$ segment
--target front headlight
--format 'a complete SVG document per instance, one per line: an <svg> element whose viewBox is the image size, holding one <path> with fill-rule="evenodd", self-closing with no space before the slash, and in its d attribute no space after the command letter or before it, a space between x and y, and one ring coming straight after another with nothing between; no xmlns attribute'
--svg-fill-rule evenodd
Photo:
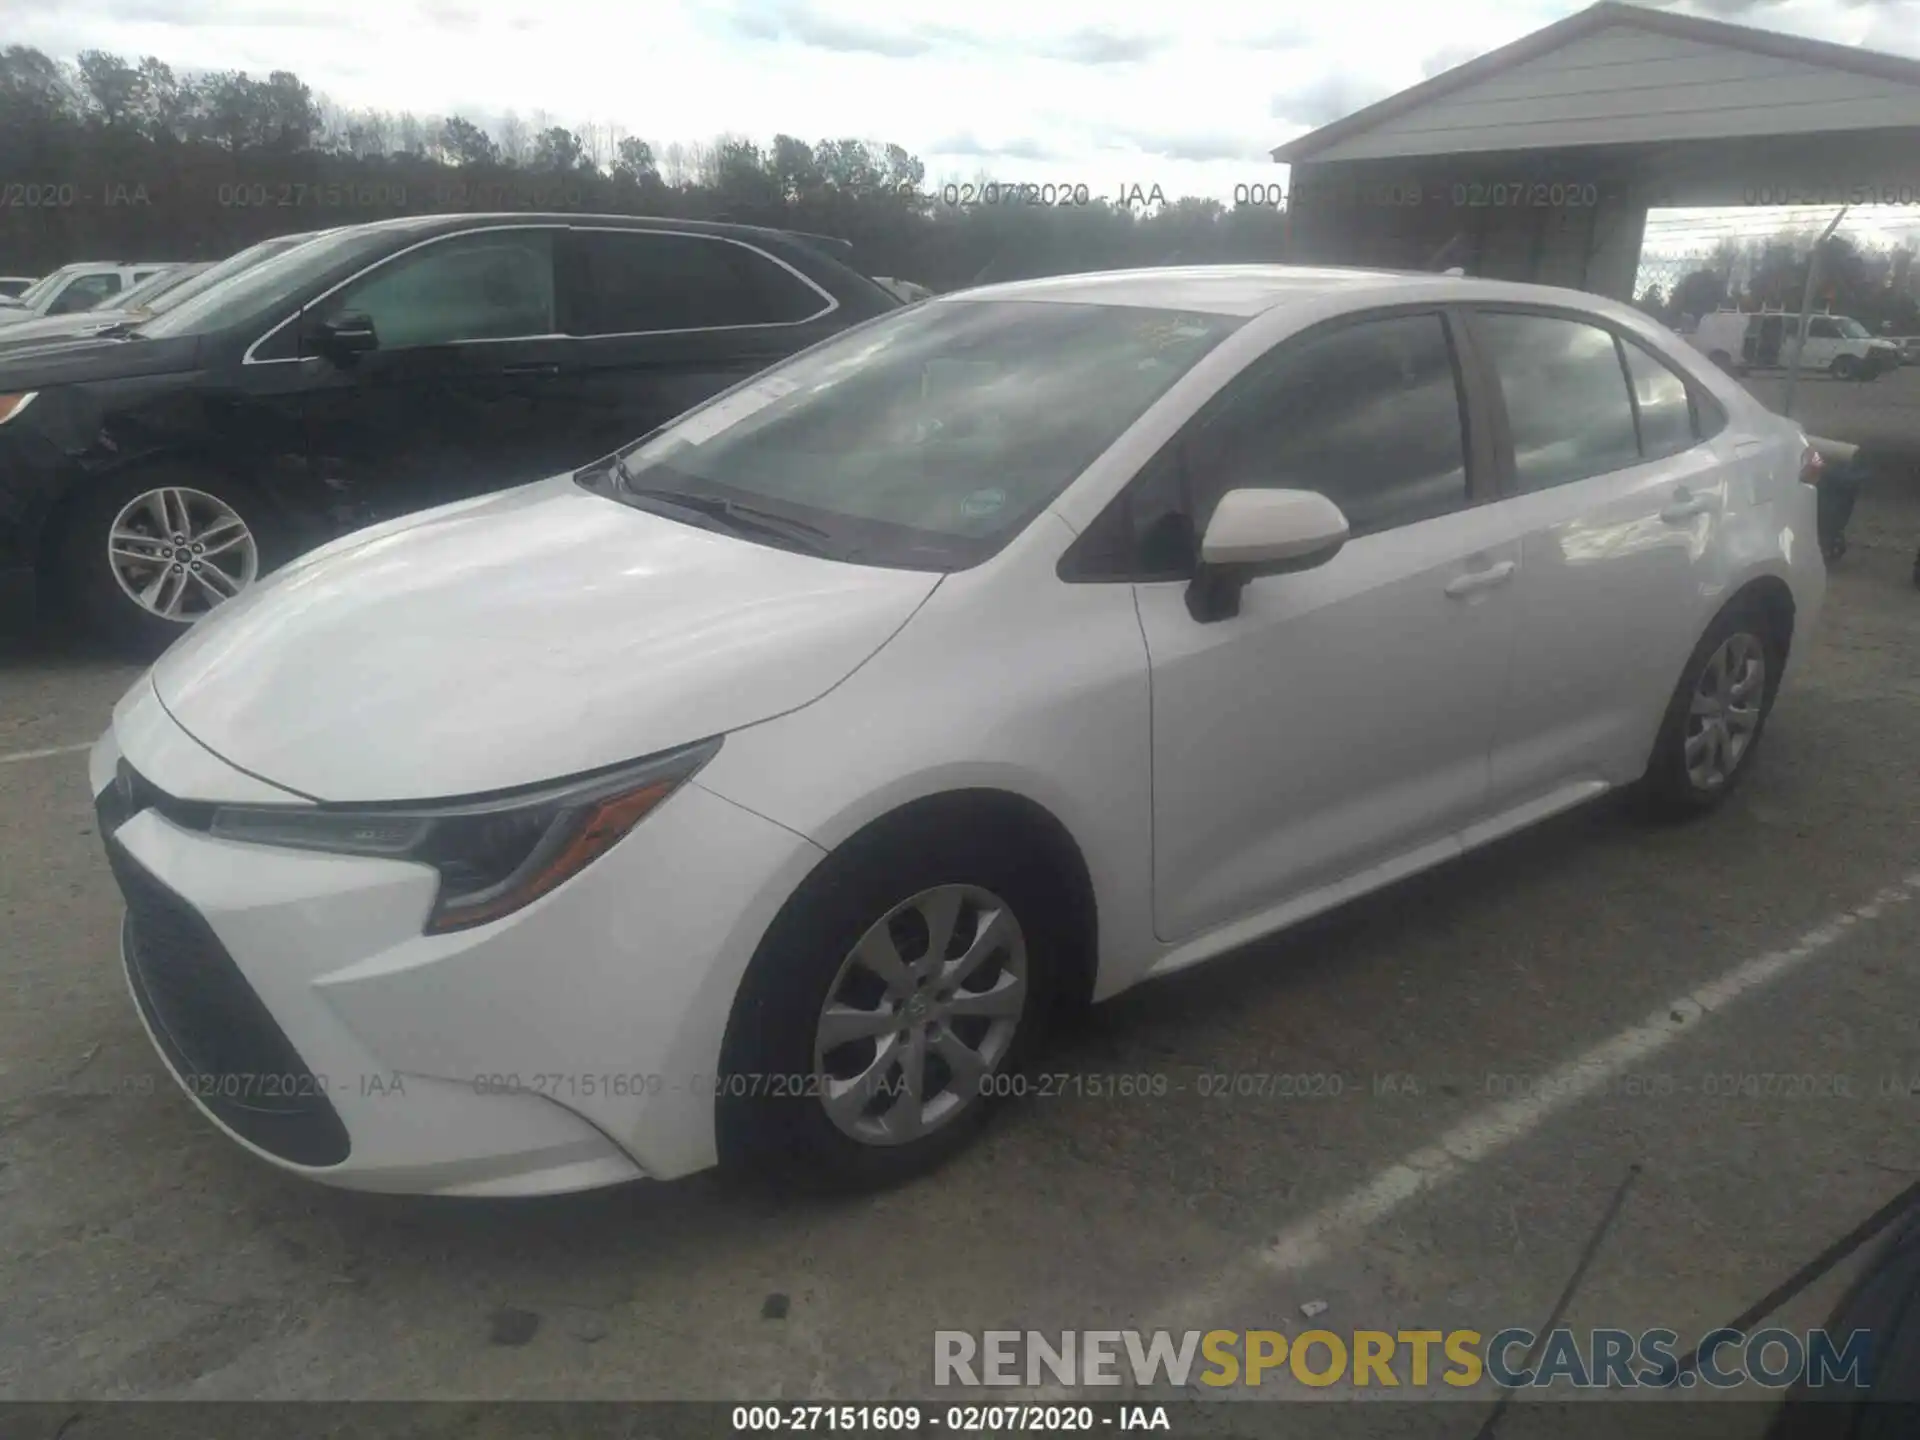
<svg viewBox="0 0 1920 1440"><path fill-rule="evenodd" d="M403 859L431 865L440 873L440 887L425 927L426 933L445 933L484 924L514 912L558 886L608 850L712 758L722 743L716 738L612 770L483 799L423 804L292 807L221 806L211 817L210 833L234 841L343 854Z"/></svg>

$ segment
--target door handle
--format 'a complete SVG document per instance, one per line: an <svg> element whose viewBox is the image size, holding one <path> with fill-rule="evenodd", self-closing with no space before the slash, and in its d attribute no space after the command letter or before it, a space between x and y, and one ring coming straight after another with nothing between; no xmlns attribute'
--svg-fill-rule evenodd
<svg viewBox="0 0 1920 1440"><path fill-rule="evenodd" d="M509 376L522 377L530 376L548 378L556 377L562 372L559 364L550 362L504 366L502 373Z"/></svg>
<svg viewBox="0 0 1920 1440"><path fill-rule="evenodd" d="M1452 598L1459 598L1500 585L1511 579L1517 569L1516 562L1509 560L1500 562L1488 569L1459 576L1445 586L1445 594Z"/></svg>
<svg viewBox="0 0 1920 1440"><path fill-rule="evenodd" d="M1719 508L1719 498L1712 494L1696 495L1683 487L1676 492L1672 502L1660 511L1660 518L1667 523L1677 523L1699 515L1713 512Z"/></svg>

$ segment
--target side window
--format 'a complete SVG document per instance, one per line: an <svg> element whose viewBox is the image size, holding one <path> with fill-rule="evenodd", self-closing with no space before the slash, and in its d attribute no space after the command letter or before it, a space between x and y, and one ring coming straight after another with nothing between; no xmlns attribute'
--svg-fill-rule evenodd
<svg viewBox="0 0 1920 1440"><path fill-rule="evenodd" d="M110 273L98 273L81 276L70 282L48 308L48 314L57 315L82 312L92 309L121 289L119 275Z"/></svg>
<svg viewBox="0 0 1920 1440"><path fill-rule="evenodd" d="M578 263L579 298L571 325L575 334L587 336L800 322L822 311L829 304L820 294L776 262L748 247L717 238L678 233L579 229L573 237Z"/></svg>
<svg viewBox="0 0 1920 1440"><path fill-rule="evenodd" d="M1341 506L1356 537L1463 509L1468 502L1464 410L1445 322L1436 313L1363 320L1285 343L1237 379L1185 436L1185 463L1199 513L1208 516L1217 497L1236 487L1287 488L1317 491Z"/></svg>
<svg viewBox="0 0 1920 1440"><path fill-rule="evenodd" d="M1838 325L1830 317L1809 317L1809 338L1828 339L1839 339L1841 335Z"/></svg>
<svg viewBox="0 0 1920 1440"><path fill-rule="evenodd" d="M1612 333L1589 324L1551 316L1484 311L1478 319L1490 360L1498 376L1512 435L1517 490L1524 494L1638 464L1640 456L1632 404Z"/></svg>
<svg viewBox="0 0 1920 1440"><path fill-rule="evenodd" d="M551 231L530 229L483 232L434 242L387 263L329 297L320 310L325 317L351 312L371 317L383 351L466 341L541 336L556 333Z"/></svg>
<svg viewBox="0 0 1920 1440"><path fill-rule="evenodd" d="M1621 346L1634 391L1643 459L1657 459L1684 451L1696 443L1693 416L1686 384L1668 367L1636 344L1623 341Z"/></svg>

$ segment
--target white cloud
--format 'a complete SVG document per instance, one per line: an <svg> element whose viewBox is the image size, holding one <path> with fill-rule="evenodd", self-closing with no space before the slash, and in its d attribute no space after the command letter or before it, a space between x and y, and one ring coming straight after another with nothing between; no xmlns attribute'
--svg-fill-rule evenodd
<svg viewBox="0 0 1920 1440"><path fill-rule="evenodd" d="M811 140L848 135L899 142L928 162L929 176L1088 184L1095 194L1157 184L1167 193L1230 194L1235 184L1278 178L1264 153L1305 130L1579 9L1567 0L1459 0L1447 6L1410 6L1403 0L1351 0L1274 15L1233 0L1187 0L1171 11L1162 0L969 0L706 0L264 0L63 0L59 5L15 9L5 38L69 58L85 47L159 56L180 68L290 69L338 103L420 113L549 113L562 124L613 123L660 146L734 132L765 141L780 130ZM1854 44L1920 54L1920 5L1873 0L1696 0L1668 7Z"/></svg>

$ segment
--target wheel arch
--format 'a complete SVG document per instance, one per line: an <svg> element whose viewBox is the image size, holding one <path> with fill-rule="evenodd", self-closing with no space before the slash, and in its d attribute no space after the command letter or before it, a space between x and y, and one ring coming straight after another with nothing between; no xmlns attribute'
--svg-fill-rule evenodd
<svg viewBox="0 0 1920 1440"><path fill-rule="evenodd" d="M834 838L815 837L827 853L787 899L766 932L777 928L780 916L837 864L857 863L861 853L898 844L919 830L938 827L976 827L1024 840L1060 890L1067 923L1074 940L1070 953L1061 957L1059 998L1072 1008L1091 1001L1099 969L1099 910L1093 873L1081 843L1053 808L1027 793L989 782L955 784L899 799Z"/></svg>
<svg viewBox="0 0 1920 1440"><path fill-rule="evenodd" d="M188 450L152 450L118 459L112 465L84 468L71 475L44 506L34 544L35 579L43 597L50 594L57 576L61 553L71 526L97 488L149 470L159 472L176 468L217 474L249 488L284 521L280 504L260 486L254 485L215 455Z"/></svg>
<svg viewBox="0 0 1920 1440"><path fill-rule="evenodd" d="M1702 630L1702 635L1723 615L1734 609L1748 607L1754 608L1766 618L1779 642L1783 665L1791 651L1798 610L1790 585L1776 573L1762 573L1743 582L1714 613ZM1777 674L1773 683L1778 684Z"/></svg>

